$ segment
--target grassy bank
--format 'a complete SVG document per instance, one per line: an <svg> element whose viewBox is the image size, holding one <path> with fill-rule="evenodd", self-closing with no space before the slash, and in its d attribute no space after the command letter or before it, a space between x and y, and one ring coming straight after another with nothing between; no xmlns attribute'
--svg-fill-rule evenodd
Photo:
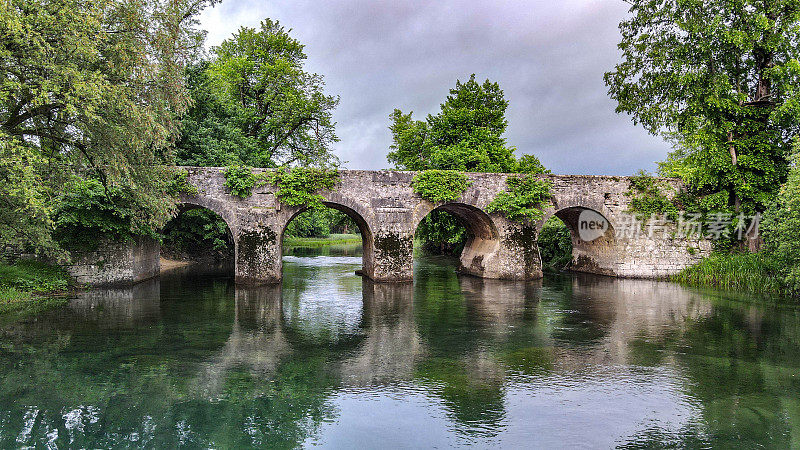
<svg viewBox="0 0 800 450"><path fill-rule="evenodd" d="M765 254L715 254L673 276L672 280L683 284L702 287L710 287L728 290L770 294L788 294L781 265L778 261Z"/></svg>
<svg viewBox="0 0 800 450"><path fill-rule="evenodd" d="M28 261L20 260L13 264L0 263L0 315L33 312L64 302L65 300L52 297L53 295L67 292L70 286L70 277L64 270L58 267L34 261Z"/></svg>
<svg viewBox="0 0 800 450"><path fill-rule="evenodd" d="M354 234L332 234L327 237L321 238L304 238L289 236L285 236L283 244L284 246L293 247L322 247L330 245L355 244L362 242L361 236Z"/></svg>

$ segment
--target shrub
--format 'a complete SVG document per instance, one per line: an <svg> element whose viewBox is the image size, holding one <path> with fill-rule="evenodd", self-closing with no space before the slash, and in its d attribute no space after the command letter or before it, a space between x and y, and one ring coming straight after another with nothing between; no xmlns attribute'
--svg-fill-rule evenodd
<svg viewBox="0 0 800 450"><path fill-rule="evenodd" d="M785 292L785 287L782 266L778 260L764 253L753 254L749 253L717 253L688 268L673 276L672 280L685 284L697 286L706 286L721 289L753 292L758 293L776 293Z"/></svg>
<svg viewBox="0 0 800 450"><path fill-rule="evenodd" d="M66 271L59 267L36 261L28 260L19 260L12 265L0 264L0 288L3 288L9 296L15 292L20 293L37 293L66 290L70 283L70 278Z"/></svg>
<svg viewBox="0 0 800 450"><path fill-rule="evenodd" d="M636 214L638 220L644 221L648 219L653 215L664 215L671 220L677 220L679 212L675 202L668 197L664 192L672 189L672 187L661 182L651 175L644 171L641 171L630 178L630 185L626 195L630 198L628 211L632 213Z"/></svg>
<svg viewBox="0 0 800 450"><path fill-rule="evenodd" d="M798 151L795 155L793 165L787 181L782 187L777 198L764 214L765 218L762 228L764 235L765 243L764 250L780 263L785 282L789 289L796 293L800 293L800 144L798 144Z"/></svg>
<svg viewBox="0 0 800 450"><path fill-rule="evenodd" d="M466 190L470 184L466 175L462 172L450 170L426 170L415 175L412 181L412 186L415 192L425 199L434 202L442 202L453 201L459 198Z"/></svg>
<svg viewBox="0 0 800 450"><path fill-rule="evenodd" d="M231 194L241 198L246 198L250 196L253 188L256 184L257 178L252 172L250 167L238 165L231 165L226 168L224 173L225 181L224 185L230 190Z"/></svg>
<svg viewBox="0 0 800 450"><path fill-rule="evenodd" d="M173 177L167 188L167 193L172 196L176 197L181 194L196 195L198 194L198 189L188 181L188 171L184 169L178 169L173 173Z"/></svg>
<svg viewBox="0 0 800 450"><path fill-rule="evenodd" d="M136 236L146 236L157 238L156 225L142 219L141 214L147 209L136 202L135 197L128 187L110 186L106 188L98 179L82 179L68 185L62 198L55 216L55 236L60 245L69 250L95 250L98 246L101 238L113 241L122 241L129 240Z"/></svg>
<svg viewBox="0 0 800 450"><path fill-rule="evenodd" d="M324 189L333 189L339 181L338 171L330 169L306 168L297 167L292 169L280 168L264 174L264 181L277 187L275 194L281 203L291 206L305 206L312 209L324 207L323 202L323 197L314 191Z"/></svg>
<svg viewBox="0 0 800 450"><path fill-rule="evenodd" d="M526 220L535 221L541 219L544 213L541 207L543 203L549 201L552 196L551 191L551 185L548 181L539 179L532 175L522 175L518 176L510 176L506 182L507 186L506 190L498 194L494 200L488 205L487 212L499 212L512 220Z"/></svg>

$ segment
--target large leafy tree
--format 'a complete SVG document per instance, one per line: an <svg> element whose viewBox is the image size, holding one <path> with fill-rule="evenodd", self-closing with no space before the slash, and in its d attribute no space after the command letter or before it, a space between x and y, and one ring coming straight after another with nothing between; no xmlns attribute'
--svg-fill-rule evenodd
<svg viewBox="0 0 800 450"><path fill-rule="evenodd" d="M514 155L515 148L507 145L503 136L508 124L505 115L508 103L498 83L486 80L482 83L477 82L474 73L467 82L457 81L437 114L429 114L425 121L414 120L412 114L395 109L390 118L393 143L387 158L397 169L418 171L436 169L475 172L496 172L503 173L520 172L537 174L548 172L534 155L525 155L518 161ZM441 253L459 253L467 237L465 227L453 216L446 212L437 210L428 215L420 225L417 234L426 250Z"/></svg>
<svg viewBox="0 0 800 450"><path fill-rule="evenodd" d="M195 16L206 3L202 0L141 0L133 1L85 0L7 0L0 5L0 182L0 195L3 199L0 230L4 245L29 246L38 250L55 251L52 236L54 203L70 178L97 177L107 189L119 185L128 188L140 212L133 217L137 227L159 225L169 216L171 204L164 201L164 175L158 165L171 162L169 148L178 128L177 120L189 104L189 99L183 84L183 67L202 40L203 34L195 29Z"/></svg>
<svg viewBox="0 0 800 450"><path fill-rule="evenodd" d="M653 134L663 133L676 142L678 149L663 167L665 173L684 177L704 210L763 211L787 175L787 159L792 141L800 129L800 5L797 0L630 0L630 17L620 24L622 60L605 78L611 97L618 101L617 111L629 114Z"/></svg>
<svg viewBox="0 0 800 450"><path fill-rule="evenodd" d="M417 121L412 118L412 113L405 114L397 109L391 114L393 142L388 158L398 169L411 170L441 169L480 172L515 172L517 167L517 162L513 154L515 148L507 146L503 135L508 125L505 115L508 104L498 83L487 80L483 84L476 82L474 73L467 82L457 81L455 86L440 107L440 113L428 115L426 121Z"/></svg>
<svg viewBox="0 0 800 450"><path fill-rule="evenodd" d="M206 64L191 67L188 73L195 102L185 122L182 139L178 145L179 162L190 164L221 165L236 162L259 167L272 167L284 165L326 165L337 162L331 152L331 145L339 139L335 134L332 112L339 102L338 97L326 95L322 76L304 71L305 55L304 46L276 21L265 19L258 29L244 27L213 50L212 59Z"/></svg>

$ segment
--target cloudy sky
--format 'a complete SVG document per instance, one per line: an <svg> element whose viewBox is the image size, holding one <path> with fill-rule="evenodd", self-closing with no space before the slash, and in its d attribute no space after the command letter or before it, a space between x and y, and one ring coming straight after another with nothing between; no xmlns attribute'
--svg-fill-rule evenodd
<svg viewBox="0 0 800 450"><path fill-rule="evenodd" d="M342 97L335 114L340 141L335 151L351 170L389 168L385 158L391 142L388 116L394 108L414 112L417 119L436 111L457 79L467 80L472 73L499 83L509 101L507 141L518 149L518 154L534 153L555 173L627 175L641 168L654 170L656 161L664 158L670 145L633 125L628 115L617 115L601 77L617 63L618 23L627 14L626 4L620 0L558 0L498 1L452 0L420 1L378 0L225 0L220 4L204 12L201 25L208 30L208 46L217 45L242 26L256 27L263 18L277 19L306 45L307 69L324 75L328 92Z"/></svg>

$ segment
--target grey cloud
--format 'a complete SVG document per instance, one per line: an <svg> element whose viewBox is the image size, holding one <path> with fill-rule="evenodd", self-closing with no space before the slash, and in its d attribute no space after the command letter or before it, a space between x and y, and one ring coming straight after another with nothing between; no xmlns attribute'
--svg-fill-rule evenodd
<svg viewBox="0 0 800 450"><path fill-rule="evenodd" d="M265 17L281 20L306 47L309 69L324 75L328 91L342 98L335 116L341 142L336 145L336 152L352 168L387 168L385 156L391 142L388 117L394 108L415 112L418 118L435 111L457 79L465 80L471 73L499 82L510 102L508 140L521 153L534 153L557 173L629 174L640 168L654 169L654 161L665 158L669 145L632 124L628 117L614 114L615 103L607 97L602 75L619 60L616 45L618 40L617 23L625 16L626 3L607 0L517 1L481 2L447 0L434 2L343 0L325 2L229 0L204 14L203 23L209 30L209 44L215 45L242 25L254 26Z"/></svg>

